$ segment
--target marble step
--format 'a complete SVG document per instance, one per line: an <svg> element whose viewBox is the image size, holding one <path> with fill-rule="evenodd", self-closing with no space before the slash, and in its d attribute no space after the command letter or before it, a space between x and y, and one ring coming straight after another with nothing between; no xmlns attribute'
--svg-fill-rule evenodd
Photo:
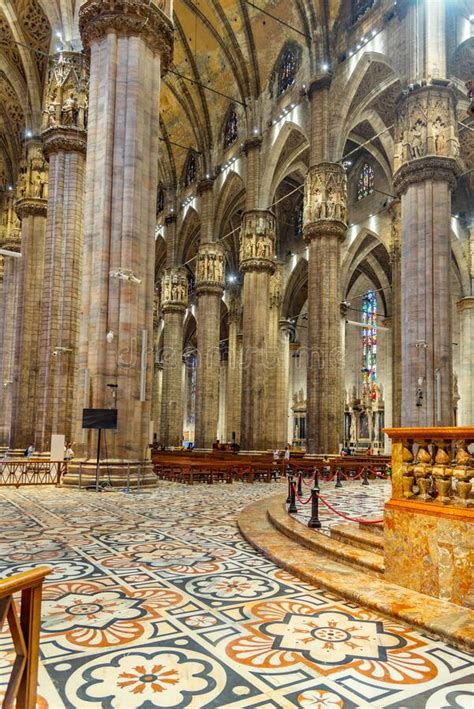
<svg viewBox="0 0 474 709"><path fill-rule="evenodd" d="M363 530L373 535L374 536L383 536L384 531L384 527L383 523L379 524L371 525L367 525L360 523L359 524L359 529Z"/></svg>
<svg viewBox="0 0 474 709"><path fill-rule="evenodd" d="M296 541L303 546L354 566L379 575L383 574L385 569L383 553L379 553L365 549L358 548L353 545L332 538L316 530L312 529L287 514L286 507L281 515L279 509L275 510L271 505L267 511L270 523L284 535Z"/></svg>
<svg viewBox="0 0 474 709"><path fill-rule="evenodd" d="M243 537L256 549L281 568L317 588L323 587L355 603L406 623L435 639L441 639L452 646L468 652L474 651L474 610L426 595L386 581L376 574L333 559L321 550L310 549L277 530L268 519L267 511L272 510L275 517L287 516L283 495L269 497L266 505L260 500L246 507L239 516L237 522Z"/></svg>
<svg viewBox="0 0 474 709"><path fill-rule="evenodd" d="M330 527L331 538L361 549L374 552L383 555L384 543L383 535L374 533L353 524L343 524Z"/></svg>

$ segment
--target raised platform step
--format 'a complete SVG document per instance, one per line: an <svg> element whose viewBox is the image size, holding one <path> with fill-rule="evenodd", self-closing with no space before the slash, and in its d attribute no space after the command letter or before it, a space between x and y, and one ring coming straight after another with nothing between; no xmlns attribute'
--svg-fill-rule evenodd
<svg viewBox="0 0 474 709"><path fill-rule="evenodd" d="M350 524L333 525L330 529L331 538L350 545L357 548L383 555L384 543L384 539L382 534L374 533L369 531L363 527Z"/></svg>
<svg viewBox="0 0 474 709"><path fill-rule="evenodd" d="M366 525L366 524L359 523L359 529L363 530L369 533L374 536L383 537L384 527L383 523L377 524Z"/></svg>
<svg viewBox="0 0 474 709"><path fill-rule="evenodd" d="M383 554L370 550L358 548L352 544L345 543L341 540L330 537L306 526L286 513L286 507L281 514L281 505L276 506L270 505L267 512L271 524L283 534L309 549L320 552L358 568L377 574L383 574L385 568Z"/></svg>
<svg viewBox="0 0 474 709"><path fill-rule="evenodd" d="M474 612L466 608L416 592L386 581L378 575L369 571L355 568L350 564L339 561L324 553L322 548L309 548L283 534L271 524L267 510L273 518L282 521L282 517L287 517L283 495L279 495L268 498L268 504L263 506L261 500L247 506L238 517L238 526L245 539L254 547L280 567L316 587L323 587L358 604L406 623L437 639L442 639L450 645L469 652L474 651Z"/></svg>

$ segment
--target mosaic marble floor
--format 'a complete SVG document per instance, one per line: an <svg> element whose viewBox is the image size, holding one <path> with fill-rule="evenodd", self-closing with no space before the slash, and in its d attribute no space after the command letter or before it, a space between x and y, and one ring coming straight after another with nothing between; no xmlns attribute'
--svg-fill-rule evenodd
<svg viewBox="0 0 474 709"><path fill-rule="evenodd" d="M391 481L379 480L371 480L367 486L362 485L360 481L343 481L343 488L335 488L335 484L323 481L319 483L321 494L330 505L353 519L374 520L383 520L383 510L384 502L390 498L391 490ZM320 532L329 535L332 526L353 523L337 515L320 502L319 509L319 516L322 526ZM311 491L311 485L305 482L302 486L301 500L308 503L303 505L297 498L296 503L298 511L294 516L297 520L306 525L311 515L311 504L309 500Z"/></svg>
<svg viewBox="0 0 474 709"><path fill-rule="evenodd" d="M232 486L185 486L163 483L155 491L128 495L122 492L93 493L50 489L0 490L0 577L47 562L53 569L44 592L39 699L41 709L96 707L119 709L186 708L257 708L303 707L307 709L370 707L408 709L472 708L474 704L472 658L407 627L303 583L257 554L240 536L235 523L236 514L245 505L275 491L275 486L236 484ZM10 661L8 636L0 636L0 689L5 686Z"/></svg>

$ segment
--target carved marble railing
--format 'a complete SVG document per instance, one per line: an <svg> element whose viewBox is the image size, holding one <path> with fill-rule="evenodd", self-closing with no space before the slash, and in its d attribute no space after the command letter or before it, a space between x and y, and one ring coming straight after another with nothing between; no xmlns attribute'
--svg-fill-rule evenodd
<svg viewBox="0 0 474 709"><path fill-rule="evenodd" d="M435 504L468 507L474 507L473 479L474 475L474 427L451 427L449 428L413 428L385 429L386 434L392 439L392 499L403 499Z"/></svg>

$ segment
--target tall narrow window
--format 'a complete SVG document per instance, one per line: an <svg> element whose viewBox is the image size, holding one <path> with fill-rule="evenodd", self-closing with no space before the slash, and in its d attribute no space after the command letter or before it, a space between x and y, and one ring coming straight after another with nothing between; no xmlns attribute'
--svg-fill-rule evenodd
<svg viewBox="0 0 474 709"><path fill-rule="evenodd" d="M362 344L363 348L362 359L362 370L364 383L368 385L372 391L375 387L377 372L377 304L376 295L373 290L368 290L363 299L362 308L362 321L364 325L362 332Z"/></svg>
<svg viewBox="0 0 474 709"><path fill-rule="evenodd" d="M194 151L189 151L186 162L184 178L184 183L185 187L189 186L195 182L197 178L197 164L196 155Z"/></svg>
<svg viewBox="0 0 474 709"><path fill-rule="evenodd" d="M156 214L158 215L162 213L164 209L165 203L165 193L163 187L159 186L158 189L157 193Z"/></svg>
<svg viewBox="0 0 474 709"><path fill-rule="evenodd" d="M278 97L282 94L290 87L294 84L296 75L298 68L298 63L295 51L291 48L286 48L282 55L278 71Z"/></svg>
<svg viewBox="0 0 474 709"><path fill-rule="evenodd" d="M355 23L359 19L375 5L376 0L352 0L352 22Z"/></svg>
<svg viewBox="0 0 474 709"><path fill-rule="evenodd" d="M237 139L238 135L238 122L237 113L233 107L228 114L225 126L224 133L224 149L226 149L232 145Z"/></svg>
<svg viewBox="0 0 474 709"><path fill-rule="evenodd" d="M357 186L357 200L361 200L374 192L374 187L375 175L372 166L365 162L359 174Z"/></svg>
<svg viewBox="0 0 474 709"><path fill-rule="evenodd" d="M295 234L297 238L303 238L303 212L304 206L302 200L296 208L295 213Z"/></svg>

